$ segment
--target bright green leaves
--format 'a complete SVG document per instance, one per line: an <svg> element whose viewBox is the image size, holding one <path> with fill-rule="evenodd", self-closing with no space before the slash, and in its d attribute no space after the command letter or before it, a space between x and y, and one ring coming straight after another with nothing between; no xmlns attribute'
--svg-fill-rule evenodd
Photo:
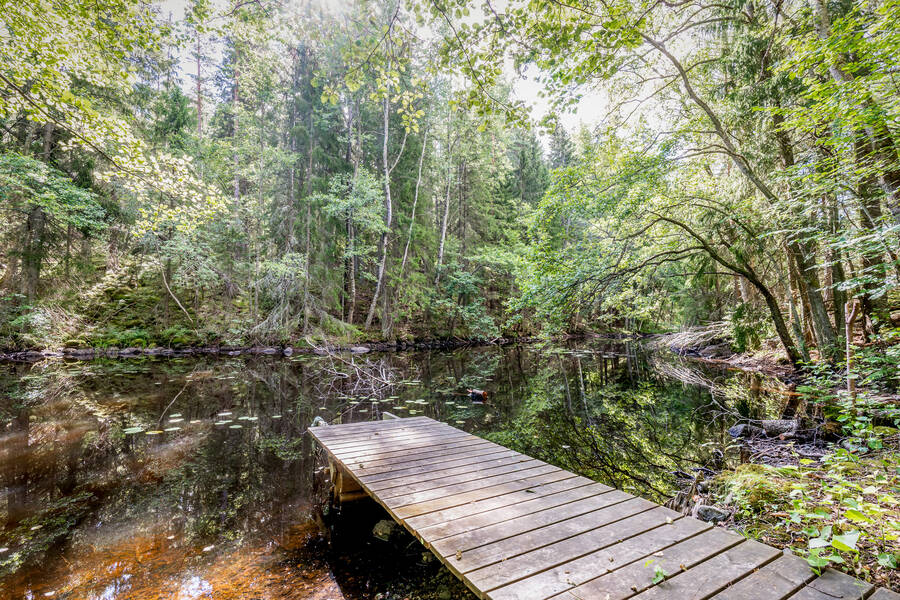
<svg viewBox="0 0 900 600"><path fill-rule="evenodd" d="M94 193L78 186L63 173L38 160L13 153L0 155L0 204L4 209L27 213L36 208L40 209L46 216L64 226L71 226L90 236L106 227L105 219L106 213Z"/></svg>

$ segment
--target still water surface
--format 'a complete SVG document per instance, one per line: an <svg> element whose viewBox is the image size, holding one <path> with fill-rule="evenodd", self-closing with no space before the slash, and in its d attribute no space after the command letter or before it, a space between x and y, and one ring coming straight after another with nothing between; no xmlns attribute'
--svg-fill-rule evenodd
<svg viewBox="0 0 900 600"><path fill-rule="evenodd" d="M663 501L678 488L673 472L705 467L718 468L736 458L721 408L733 408L754 416L772 416L781 409L777 385L748 374L711 371L641 353L628 346L594 344L568 347L512 347L364 355L229 358L151 359L81 362L48 361L31 365L0 365L0 598L61 598L103 600L166 598L296 598L352 600L375 598L466 598L466 591L416 543L385 543L370 536L371 525L385 514L376 507L346 509L342 515L320 515L327 492L322 460L305 430L316 417L347 422L377 418L381 412L435 418L554 464L657 501ZM464 390L482 388L490 394L488 403L472 403Z"/></svg>

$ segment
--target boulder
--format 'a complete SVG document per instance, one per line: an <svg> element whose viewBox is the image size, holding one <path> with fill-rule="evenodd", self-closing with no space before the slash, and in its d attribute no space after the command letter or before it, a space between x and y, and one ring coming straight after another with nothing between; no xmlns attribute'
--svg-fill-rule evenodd
<svg viewBox="0 0 900 600"><path fill-rule="evenodd" d="M713 523L717 523L725 520L731 515L728 511L709 505L698 505L696 509L696 517L703 521Z"/></svg>
<svg viewBox="0 0 900 600"><path fill-rule="evenodd" d="M350 348L350 352L354 354L362 354L370 352L370 348L365 346L355 346Z"/></svg>
<svg viewBox="0 0 900 600"><path fill-rule="evenodd" d="M791 437L795 435L799 428L799 421L792 419L776 419L772 420L765 420L753 421L747 424L738 424L729 429L728 432L732 437L756 437L764 434L769 437Z"/></svg>
<svg viewBox="0 0 900 600"><path fill-rule="evenodd" d="M384 541L390 541L391 537L396 534L399 529L399 525L392 520L382 520L377 522L372 531L373 536Z"/></svg>

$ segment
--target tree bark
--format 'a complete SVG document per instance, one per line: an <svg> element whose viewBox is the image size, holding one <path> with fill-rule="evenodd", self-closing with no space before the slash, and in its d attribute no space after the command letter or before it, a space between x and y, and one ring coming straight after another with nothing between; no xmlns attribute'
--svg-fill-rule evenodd
<svg viewBox="0 0 900 600"><path fill-rule="evenodd" d="M365 327L369 328L373 322L379 298L384 285L387 256L387 249L392 221L392 204L390 184L390 176L391 168L388 158L390 112L390 89L388 85L383 102L383 130L382 153L384 185L384 200L385 212L384 221L385 229L381 236L379 244L379 257L377 273L376 286L365 323Z"/></svg>

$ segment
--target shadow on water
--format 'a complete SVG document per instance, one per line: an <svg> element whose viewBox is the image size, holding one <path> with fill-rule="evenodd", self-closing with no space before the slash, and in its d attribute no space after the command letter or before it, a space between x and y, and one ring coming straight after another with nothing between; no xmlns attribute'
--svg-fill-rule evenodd
<svg viewBox="0 0 900 600"><path fill-rule="evenodd" d="M660 502L679 488L674 473L705 467L716 469L736 459L726 429L733 421L721 415L770 416L781 412L785 400L778 385L757 376L706 370L645 355L628 346L589 345L576 347L518 347L470 349L449 353L408 353L331 357L98 361L87 363L59 362L0 366L0 596L12 598L87 598L101 600L157 598L462 598L466 590L415 541L400 534L387 543L371 536L372 526L386 515L373 503L361 502L323 526L319 510L327 493L321 460L305 430L316 416L345 422L378 418L381 412L435 418L559 466ZM467 388L487 389L489 402L475 404L466 393Z"/></svg>

